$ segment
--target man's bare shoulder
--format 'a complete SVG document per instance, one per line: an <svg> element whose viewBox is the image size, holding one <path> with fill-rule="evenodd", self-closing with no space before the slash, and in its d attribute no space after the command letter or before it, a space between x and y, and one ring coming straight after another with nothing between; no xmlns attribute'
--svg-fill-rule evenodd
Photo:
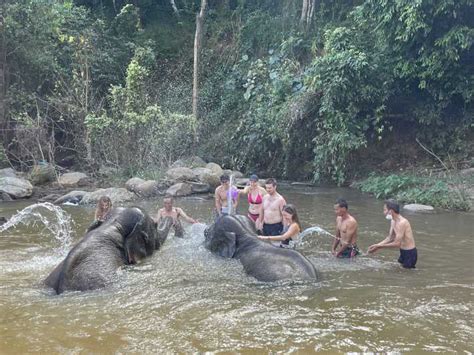
<svg viewBox="0 0 474 355"><path fill-rule="evenodd" d="M357 220L351 215L350 216L348 220L348 224L352 225L353 226L357 226L358 224Z"/></svg>

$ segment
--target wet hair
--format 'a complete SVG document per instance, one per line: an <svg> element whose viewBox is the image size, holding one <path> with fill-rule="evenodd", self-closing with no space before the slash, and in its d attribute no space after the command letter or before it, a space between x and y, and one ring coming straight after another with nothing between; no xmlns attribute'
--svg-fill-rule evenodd
<svg viewBox="0 0 474 355"><path fill-rule="evenodd" d="M230 181L230 179L229 175L225 174L224 174L220 176L220 180L221 182L225 182Z"/></svg>
<svg viewBox="0 0 474 355"><path fill-rule="evenodd" d="M396 200L392 199L387 199L389 200L385 200L384 203L388 210L391 210L398 214L400 213L400 206L398 202Z"/></svg>
<svg viewBox="0 0 474 355"><path fill-rule="evenodd" d="M270 184L274 186L274 187L277 186L277 182L276 179L272 178L268 178L265 183L266 184Z"/></svg>
<svg viewBox="0 0 474 355"><path fill-rule="evenodd" d="M289 213L292 217L292 222L297 223L298 227L299 225L300 230L302 229L301 227L301 223L300 223L296 208L293 204L287 204L283 207L282 211Z"/></svg>
<svg viewBox="0 0 474 355"><path fill-rule="evenodd" d="M106 216L110 211L112 208L112 203L111 199L107 196L101 196L98 201L95 213L95 219L98 220L104 220ZM104 202L108 204L108 208L104 208L103 206Z"/></svg>
<svg viewBox="0 0 474 355"><path fill-rule="evenodd" d="M249 180L252 181L258 181L259 179L257 175L256 174L252 174L251 176L250 174Z"/></svg>
<svg viewBox="0 0 474 355"><path fill-rule="evenodd" d="M336 206L337 204L340 208L344 208L348 209L348 204L346 200L342 198L338 198L336 201Z"/></svg>
<svg viewBox="0 0 474 355"><path fill-rule="evenodd" d="M166 195L163 197L163 201L167 199L169 199L172 203L174 200L174 199L172 195Z"/></svg>

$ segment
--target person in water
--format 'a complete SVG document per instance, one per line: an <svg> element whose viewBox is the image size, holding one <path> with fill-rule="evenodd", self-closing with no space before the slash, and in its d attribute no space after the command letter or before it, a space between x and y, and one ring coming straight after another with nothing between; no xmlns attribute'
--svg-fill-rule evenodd
<svg viewBox="0 0 474 355"><path fill-rule="evenodd" d="M242 190L239 191L240 194L247 194L247 199L249 206L247 216L255 222L257 222L261 213L263 198L266 194L266 190L260 186L259 187L258 180L259 180L257 175L254 174L249 177L249 186L247 186Z"/></svg>
<svg viewBox="0 0 474 355"><path fill-rule="evenodd" d="M159 209L157 214L154 220L159 225L161 219L167 217L171 217L173 221L173 228L175 232L175 236L182 238L184 235L184 229L179 219L182 218L188 222L193 224L198 222L198 221L187 215L181 208L177 207L173 207L173 201L174 203L173 197L169 196L165 196L163 200L163 208Z"/></svg>
<svg viewBox="0 0 474 355"><path fill-rule="evenodd" d="M104 220L105 222L109 216L112 209L112 203L111 199L107 196L101 196L98 200L94 217L94 220L91 225L87 228L86 233L87 233L98 227L103 224Z"/></svg>
<svg viewBox="0 0 474 355"><path fill-rule="evenodd" d="M263 230L263 236L278 236L282 234L283 228L283 218L282 211L286 203L285 199L277 192L277 184L276 179L270 178L266 180L265 187L267 193L262 200L262 207L261 212L256 224L258 230Z"/></svg>
<svg viewBox="0 0 474 355"><path fill-rule="evenodd" d="M298 236L301 231L301 226L297 212L296 207L291 204L285 204L282 210L283 221L283 225L282 234L280 235L263 236L259 235L258 238L262 240L276 241L280 241L279 246L285 248L293 248L294 244L297 240Z"/></svg>
<svg viewBox="0 0 474 355"><path fill-rule="evenodd" d="M408 220L400 214L400 207L397 201L392 199L385 201L385 202L383 211L387 219L391 221L390 229L388 237L376 244L371 245L368 249L368 253L374 253L379 250L385 248L400 248L400 255L398 262L405 268L415 268L417 260L417 251L411 226Z"/></svg>
<svg viewBox="0 0 474 355"><path fill-rule="evenodd" d="M112 208L112 203L111 199L107 196L101 196L98 201L95 213L95 220L100 222L104 222L107 218Z"/></svg>
<svg viewBox="0 0 474 355"><path fill-rule="evenodd" d="M342 198L337 200L334 209L336 216L336 235L333 242L332 249L333 255L340 258L352 258L360 253L356 243L357 241L357 232L358 224L355 218L348 213L348 202Z"/></svg>
<svg viewBox="0 0 474 355"><path fill-rule="evenodd" d="M238 204L238 199L239 193L238 189L234 186L230 186L230 179L228 175L224 174L220 178L221 185L216 188L215 193L215 204L216 210L219 216L230 214L231 210L235 212L237 208ZM229 191L230 190L231 197L230 206L228 199Z"/></svg>

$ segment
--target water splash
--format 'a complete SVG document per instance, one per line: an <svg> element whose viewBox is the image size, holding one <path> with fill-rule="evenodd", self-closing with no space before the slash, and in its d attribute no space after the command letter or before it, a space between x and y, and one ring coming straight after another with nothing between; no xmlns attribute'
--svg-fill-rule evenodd
<svg viewBox="0 0 474 355"><path fill-rule="evenodd" d="M20 224L36 227L40 221L44 226L42 233L46 231L48 235L53 235L55 239L59 242L59 246L54 251L64 256L70 248L72 240L71 216L58 206L48 202L44 202L31 205L23 209L13 216L4 224L0 228L0 233L5 231ZM50 213L39 213L43 209Z"/></svg>
<svg viewBox="0 0 474 355"><path fill-rule="evenodd" d="M302 240L303 242L303 238L307 235L315 233L317 233L321 235L325 235L335 239L339 239L338 238L323 228L319 226L314 226L310 227L301 232L299 236L301 242Z"/></svg>
<svg viewBox="0 0 474 355"><path fill-rule="evenodd" d="M238 198L238 194L236 198L235 194L236 192L238 193L239 192L234 189L233 184L234 176L231 174L229 178L229 188L227 192L227 198L228 214L231 215L234 213L234 204L233 200Z"/></svg>

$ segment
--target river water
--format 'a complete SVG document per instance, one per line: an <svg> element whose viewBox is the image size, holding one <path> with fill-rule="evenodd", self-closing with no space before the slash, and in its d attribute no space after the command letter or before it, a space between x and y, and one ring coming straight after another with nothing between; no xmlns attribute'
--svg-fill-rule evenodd
<svg viewBox="0 0 474 355"><path fill-rule="evenodd" d="M404 270L397 264L398 250L385 250L373 256L362 255L354 260L336 260L329 252L332 240L327 235L309 234L297 248L314 263L324 279L320 282L265 284L245 275L239 261L216 258L203 247L202 225L188 226L186 238L180 239L170 236L163 248L151 258L138 265L118 270L118 283L107 289L90 292L69 292L57 297L40 283L64 256L63 246L70 237L73 244L81 238L94 213L93 207L64 206L73 221L69 237L57 226L52 214L46 210L40 212L49 218L49 229L41 223L9 229L0 234L0 353L13 354L28 352L107 353L216 352L371 352L470 352L474 349L473 336L473 262L474 214L438 211L430 214L404 214L412 223L419 255L417 270ZM333 206L335 199L342 196L349 200L350 210L359 222L359 245L364 252L369 245L383 239L390 228L382 213L382 202L353 190L336 188L287 187L280 190L289 202L296 203L304 228L317 225L333 233L335 220ZM187 213L205 223L210 222L213 199L191 197L175 201ZM0 204L0 214L9 217L28 205L27 201ZM138 203L154 213L160 200ZM239 211L244 212L247 204L242 198Z"/></svg>

